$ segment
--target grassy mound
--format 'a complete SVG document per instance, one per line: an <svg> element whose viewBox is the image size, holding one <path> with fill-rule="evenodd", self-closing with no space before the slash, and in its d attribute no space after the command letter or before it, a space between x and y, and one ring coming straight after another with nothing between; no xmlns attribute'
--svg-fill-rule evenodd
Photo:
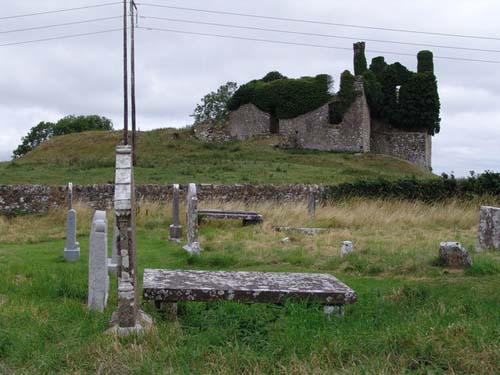
<svg viewBox="0 0 500 375"><path fill-rule="evenodd" d="M260 138L244 142L235 141L222 144L201 142L195 139L189 130L163 129L138 133L138 165L135 170L136 183L185 183L190 182L219 183L292 184L299 183L330 184L382 177L392 179L404 176L431 177L432 175L407 162L384 155L336 153L307 150L286 150L275 148L276 138ZM14 162L0 163L0 184L36 183L41 184L65 184L69 181L80 184L106 183L114 180L115 146L121 141L121 132L87 132L56 137L42 144L22 158Z"/></svg>

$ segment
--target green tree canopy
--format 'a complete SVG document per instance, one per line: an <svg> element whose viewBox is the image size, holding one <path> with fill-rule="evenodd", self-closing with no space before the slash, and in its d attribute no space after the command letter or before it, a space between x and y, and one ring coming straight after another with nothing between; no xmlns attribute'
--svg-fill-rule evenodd
<svg viewBox="0 0 500 375"><path fill-rule="evenodd" d="M57 123L47 122L41 122L37 125L31 128L27 135L23 137L21 143L13 152L13 159L16 159L24 155L43 142L55 136L94 130L101 131L106 131L113 130L113 126L111 120L97 115L79 116L70 115L60 119Z"/></svg>
<svg viewBox="0 0 500 375"><path fill-rule="evenodd" d="M212 92L206 95L201 99L201 103L197 105L192 116L195 120L196 124L211 120L217 124L222 124L227 120L229 113L227 105L233 95L238 88L237 82L228 82L220 87L216 92Z"/></svg>

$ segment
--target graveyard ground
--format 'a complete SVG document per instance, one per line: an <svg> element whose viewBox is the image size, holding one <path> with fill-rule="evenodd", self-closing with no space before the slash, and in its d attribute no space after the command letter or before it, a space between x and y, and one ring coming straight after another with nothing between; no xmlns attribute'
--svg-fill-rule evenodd
<svg viewBox="0 0 500 375"><path fill-rule="evenodd" d="M241 304L226 302L208 304L184 303L178 320L168 320L148 304L141 305L155 320L154 329L145 335L116 338L105 334L110 316L116 305L116 290L112 289L105 314L90 312L86 309L88 240L91 210L78 204L79 238L82 251L82 260L71 264L63 261L65 212L57 211L37 216L0 217L0 373L11 374L208 374L489 374L500 374L500 256L498 252L473 253L474 266L466 271L441 268L435 263L440 240L460 240L469 251L474 248L477 232L478 208L481 203L496 204L500 202L450 202L432 205L394 201L354 200L318 209L316 219L308 220L304 204L283 205L263 204L248 207L262 212L265 221L262 225L243 227L239 222L208 221L201 224L200 239L204 251L202 256L189 256L177 244L166 241L170 210L169 206L141 202L138 214L138 255L140 274L145 267L241 270L321 272L333 273L358 292L358 302L346 308L345 316L326 320L320 306L288 303L283 306ZM281 241L286 234L274 232L272 225L321 226L331 228L328 232L313 236L291 234L288 244ZM342 240L353 240L356 251L345 259L338 257ZM216 205L226 208L241 208L244 204ZM204 203L202 207L217 206Z"/></svg>
<svg viewBox="0 0 500 375"><path fill-rule="evenodd" d="M423 171L410 163L384 155L319 152L310 150L285 150L272 147L278 141L278 137L266 137L245 142L207 143L196 140L188 129L162 129L138 133L138 165L134 170L136 183L141 184L145 183L162 184L169 182L184 183L199 181L206 183L298 184L303 183L320 184L325 183L332 184L379 177L394 178L405 176L432 177L431 173ZM115 146L122 136L121 132L85 132L56 137L41 144L25 156L14 162L0 162L0 184L45 184L66 185L68 181L78 184L89 184L114 182Z"/></svg>

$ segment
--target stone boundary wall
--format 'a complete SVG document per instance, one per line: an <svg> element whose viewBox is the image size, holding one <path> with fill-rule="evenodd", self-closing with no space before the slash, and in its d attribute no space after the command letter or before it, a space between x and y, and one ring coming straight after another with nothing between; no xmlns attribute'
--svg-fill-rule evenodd
<svg viewBox="0 0 500 375"><path fill-rule="evenodd" d="M302 201L307 201L311 188L320 198L326 189L325 185L253 185L245 184L223 185L197 184L198 198L201 202L210 200L254 202L271 201L287 202ZM8 215L44 213L53 208L66 207L66 186L30 185L0 185L0 214ZM114 184L102 184L98 185L73 185L73 200L85 202L95 209L109 209L113 208ZM166 201L171 200L173 189L172 185L137 185L136 190L136 197L139 202L143 200L154 201ZM180 198L184 201L187 190L187 184L180 186Z"/></svg>

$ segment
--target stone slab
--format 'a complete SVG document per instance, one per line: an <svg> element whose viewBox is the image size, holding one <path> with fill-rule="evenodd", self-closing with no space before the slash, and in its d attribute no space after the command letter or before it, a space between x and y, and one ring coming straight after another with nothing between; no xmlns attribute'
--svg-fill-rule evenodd
<svg viewBox="0 0 500 375"><path fill-rule="evenodd" d="M327 231L327 229L325 228L316 228L296 227L275 227L275 231L280 232L286 232L299 233L309 235L316 235L323 232Z"/></svg>
<svg viewBox="0 0 500 375"><path fill-rule="evenodd" d="M198 216L199 220L203 218L226 219L234 219L238 220L241 219L245 223L258 223L263 221L262 215L261 215L256 212L252 211L229 211L210 209L206 209L202 210L198 210Z"/></svg>
<svg viewBox="0 0 500 375"><path fill-rule="evenodd" d="M333 276L326 274L296 273L244 272L176 270L144 269L143 294L144 299L157 301L168 302L190 301L207 302L218 300L230 300L242 302L255 302L280 304L289 299L298 301L305 300L326 305L339 305L355 303L357 297L356 292Z"/></svg>

